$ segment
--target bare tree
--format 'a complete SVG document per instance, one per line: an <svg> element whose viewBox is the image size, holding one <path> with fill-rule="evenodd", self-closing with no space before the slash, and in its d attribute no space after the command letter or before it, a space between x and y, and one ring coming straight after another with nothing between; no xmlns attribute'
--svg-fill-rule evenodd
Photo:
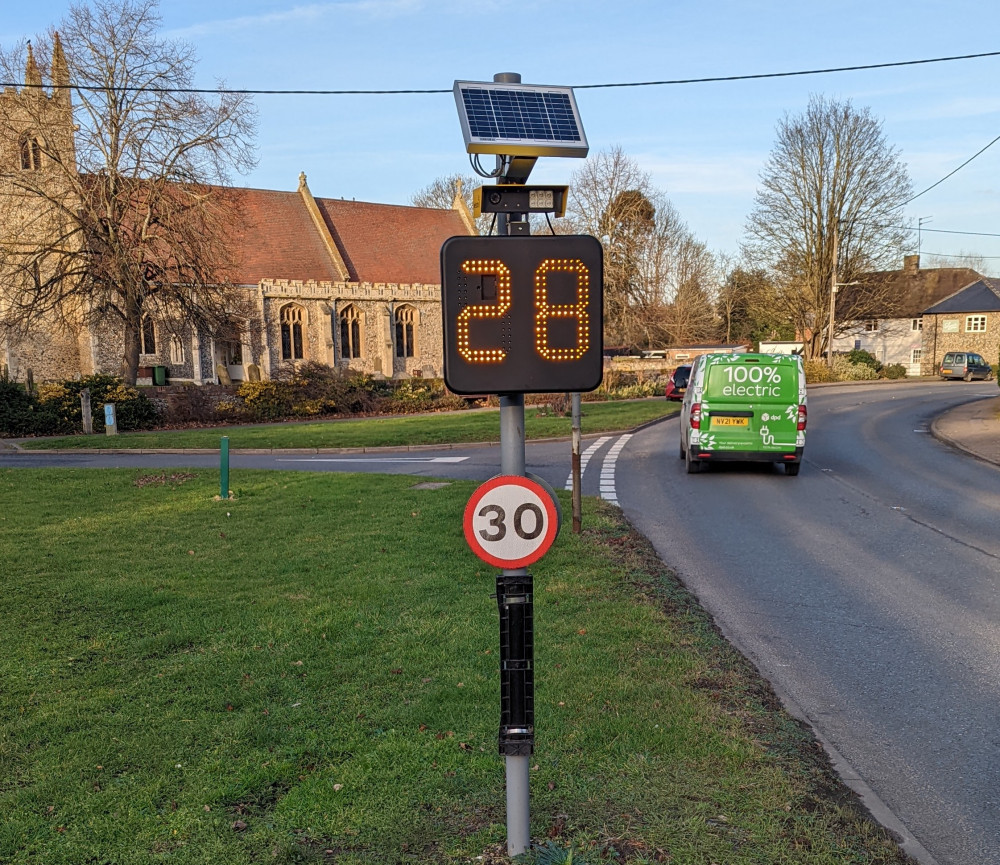
<svg viewBox="0 0 1000 865"><path fill-rule="evenodd" d="M774 286L765 269L745 264L734 264L727 261L724 265L725 276L719 289L716 301L716 307L720 322L720 336L728 343L758 343L762 340L779 339L792 340L795 334L795 328L776 311L777 306Z"/></svg>
<svg viewBox="0 0 1000 865"><path fill-rule="evenodd" d="M827 327L833 273L839 282L856 282L866 273L890 268L898 259L905 238L899 210L912 191L906 169L897 152L886 142L881 123L866 109L856 109L850 104L814 95L803 115L786 116L777 127L777 140L762 175L755 208L748 221L746 250L750 259L770 269L776 286L775 313L790 320L805 340L805 357L816 357L824 351L831 337ZM835 314L839 324L891 315L893 298L888 295L885 281L869 281L840 300Z"/></svg>
<svg viewBox="0 0 1000 865"><path fill-rule="evenodd" d="M589 158L573 176L567 219L573 230L597 236L604 248L605 341L612 345L652 346L670 342L706 339L714 333L714 312L709 297L714 290L712 258L703 245L696 241L664 193L653 187L647 174L618 146Z"/></svg>
<svg viewBox="0 0 1000 865"><path fill-rule="evenodd" d="M451 209L455 202L456 196L460 194L470 212L473 212L473 191L487 181L470 175L456 173L446 176L437 178L431 183L414 194L411 198L411 202L414 206L444 209ZM488 235L494 214L483 214L475 219L477 232L481 235Z"/></svg>
<svg viewBox="0 0 1000 865"><path fill-rule="evenodd" d="M135 383L144 317L180 322L220 335L234 313L243 312L244 295L229 282L235 225L232 193L225 188L231 167L242 172L252 167L255 112L246 95L220 92L215 100L182 90L192 88L195 59L191 46L159 38L156 0L101 0L91 5L73 5L58 30L35 42L0 53L0 70L9 81L26 71L25 88L0 99L0 152L6 155L2 170L0 265L4 325L24 332L60 314L122 339L121 371L126 381Z"/></svg>

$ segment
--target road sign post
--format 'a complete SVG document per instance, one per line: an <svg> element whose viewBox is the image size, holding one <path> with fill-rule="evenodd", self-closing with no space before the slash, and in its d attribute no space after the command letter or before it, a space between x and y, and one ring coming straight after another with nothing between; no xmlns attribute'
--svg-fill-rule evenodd
<svg viewBox="0 0 1000 865"><path fill-rule="evenodd" d="M478 173L499 182L477 196L477 210L496 213L498 237L455 237L445 242L441 253L445 383L458 394L496 393L500 396L501 474L478 489L466 509L464 529L471 548L482 559L503 569L496 582L500 618L501 706L499 749L506 762L508 855L515 857L530 848L529 772L534 739L533 643L534 636L532 578L525 567L544 555L558 531L559 517L553 497L539 484L525 476L524 392L590 391L599 385L603 374L603 249L595 237L583 236L530 237L529 213L564 213L567 187L524 187L538 155L587 156L588 147L571 88L522 85L518 73L498 73L492 83L456 81L454 91L467 150ZM496 154L496 170L488 175L475 162L482 153Z"/></svg>

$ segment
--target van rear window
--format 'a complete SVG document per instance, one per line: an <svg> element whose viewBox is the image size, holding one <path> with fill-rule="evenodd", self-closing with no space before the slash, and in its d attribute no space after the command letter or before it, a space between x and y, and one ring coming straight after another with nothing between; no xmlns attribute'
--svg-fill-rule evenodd
<svg viewBox="0 0 1000 865"><path fill-rule="evenodd" d="M777 400L782 402L795 403L798 399L798 385L797 366L788 363L760 362L734 362L723 359L717 363L710 363L706 372L705 396L711 399L740 399Z"/></svg>

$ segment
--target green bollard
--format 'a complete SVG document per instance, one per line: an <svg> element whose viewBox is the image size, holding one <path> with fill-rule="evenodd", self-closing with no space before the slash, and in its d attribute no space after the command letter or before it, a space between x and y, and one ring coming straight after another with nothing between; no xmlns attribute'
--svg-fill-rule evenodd
<svg viewBox="0 0 1000 865"><path fill-rule="evenodd" d="M220 498L224 500L229 500L229 437L224 435L221 439L220 456Z"/></svg>

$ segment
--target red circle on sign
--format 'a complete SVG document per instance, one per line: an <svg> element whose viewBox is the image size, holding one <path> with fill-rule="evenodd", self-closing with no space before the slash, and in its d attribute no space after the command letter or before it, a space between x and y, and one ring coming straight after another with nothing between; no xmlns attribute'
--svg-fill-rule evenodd
<svg viewBox="0 0 1000 865"><path fill-rule="evenodd" d="M522 476L499 475L484 483L474 492L465 509L463 522L465 537L471 549L482 560L497 567L512 569L524 567L540 559L552 545L558 530L558 516L555 504L546 490L539 483Z"/></svg>

